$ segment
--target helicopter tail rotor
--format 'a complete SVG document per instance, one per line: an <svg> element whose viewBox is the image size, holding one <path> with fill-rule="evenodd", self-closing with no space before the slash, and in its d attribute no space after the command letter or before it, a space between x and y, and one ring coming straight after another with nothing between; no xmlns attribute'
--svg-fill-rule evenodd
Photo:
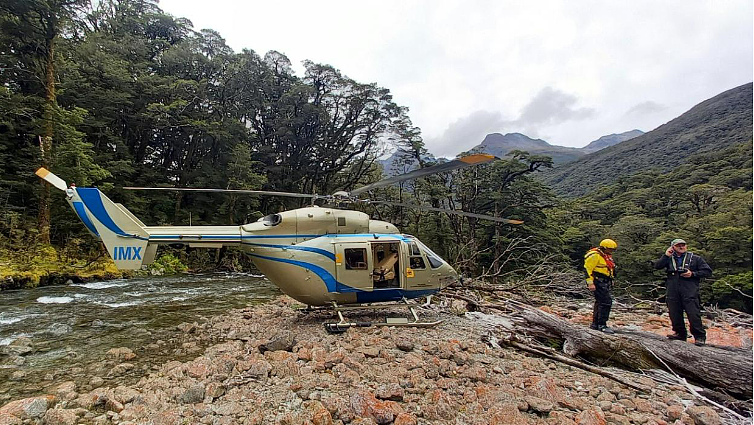
<svg viewBox="0 0 754 425"><path fill-rule="evenodd" d="M51 172L45 168L41 167L34 173L38 176L49 183L53 186L65 192L68 187L65 181Z"/></svg>

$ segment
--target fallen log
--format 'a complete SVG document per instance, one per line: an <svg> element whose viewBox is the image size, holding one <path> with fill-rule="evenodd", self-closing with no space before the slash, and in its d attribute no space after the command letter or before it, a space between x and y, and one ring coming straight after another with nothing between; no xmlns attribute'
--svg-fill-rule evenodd
<svg viewBox="0 0 754 425"><path fill-rule="evenodd" d="M556 338L562 341L564 352L571 356L581 355L599 363L613 363L635 370L658 368L665 369L663 362L674 372L683 377L730 394L747 399L752 398L752 351L747 349L708 345L700 347L686 342L670 340L648 332L616 329L617 333L610 335L575 324L535 308L523 308L516 316L516 327L530 334L536 334L541 337Z"/></svg>
<svg viewBox="0 0 754 425"><path fill-rule="evenodd" d="M457 294L445 294L453 298L462 299L476 308L487 308L506 312L510 325L503 330L512 334L518 339L523 335L543 340L555 340L561 344L563 353L573 357L581 356L599 365L614 365L634 371L669 368L675 373L682 377L710 388L743 399L752 399L752 350L748 349L713 345L699 346L686 342L670 340L648 332L616 328L617 334L610 335L570 322L559 317L528 305L508 299L500 303L488 303Z"/></svg>

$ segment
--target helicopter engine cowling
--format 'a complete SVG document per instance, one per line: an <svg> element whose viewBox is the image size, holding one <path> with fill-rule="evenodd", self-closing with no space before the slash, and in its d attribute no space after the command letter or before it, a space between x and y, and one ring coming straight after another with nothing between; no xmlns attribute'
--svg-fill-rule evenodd
<svg viewBox="0 0 754 425"><path fill-rule="evenodd" d="M396 226L391 223L379 220L373 220L369 219L369 233L384 234L399 234L400 232Z"/></svg>

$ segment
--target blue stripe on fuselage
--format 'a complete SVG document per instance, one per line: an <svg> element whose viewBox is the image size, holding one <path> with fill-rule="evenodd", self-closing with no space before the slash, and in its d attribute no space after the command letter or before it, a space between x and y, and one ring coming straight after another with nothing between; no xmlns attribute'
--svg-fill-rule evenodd
<svg viewBox="0 0 754 425"><path fill-rule="evenodd" d="M242 244L246 245L271 248L276 248L296 250L302 251L311 252L323 255L334 261L335 261L335 254L331 252L324 249L312 247L293 245L264 244L258 243L251 243L245 242Z"/></svg>
<svg viewBox="0 0 754 425"><path fill-rule="evenodd" d="M250 255L254 257L274 261L295 265L310 270L319 276L326 285L328 292L336 292L338 283L334 277L328 271L321 267L301 261L259 255L251 253Z"/></svg>
<svg viewBox="0 0 754 425"><path fill-rule="evenodd" d="M88 216L85 209L83 202L72 202L73 206L77 214L81 220L89 230L89 231L98 236L99 234L96 229L96 228Z"/></svg>
<svg viewBox="0 0 754 425"><path fill-rule="evenodd" d="M410 299L432 294L438 292L439 288L435 289L417 290L389 289L379 289L371 291L367 291L351 287L338 282L328 271L321 267L301 261L259 255L257 254L248 254L254 257L298 266L310 270L319 276L325 284L329 292L355 292L357 297L357 302L364 303L372 302L393 301L400 300L404 298Z"/></svg>

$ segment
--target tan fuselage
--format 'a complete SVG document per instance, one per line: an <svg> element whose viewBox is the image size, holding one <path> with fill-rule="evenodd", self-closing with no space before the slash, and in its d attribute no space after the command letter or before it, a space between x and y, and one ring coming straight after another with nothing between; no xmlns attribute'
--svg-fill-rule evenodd
<svg viewBox="0 0 754 425"><path fill-rule="evenodd" d="M214 226L146 227L149 237L149 244L184 244L198 248L215 248L223 246L239 246L248 252L257 267L286 294L303 303L313 306L327 305L333 302L344 303L391 301L428 295L457 280L457 274L453 268L434 254L425 247L413 237L400 234L395 226L387 222L369 219L368 215L361 212L314 207L307 207L266 217L257 222L239 226ZM353 267L347 260L355 254L359 256L358 265ZM392 257L385 259L385 250L390 250ZM390 270L378 267L389 262ZM391 280L386 283L386 275Z"/></svg>

